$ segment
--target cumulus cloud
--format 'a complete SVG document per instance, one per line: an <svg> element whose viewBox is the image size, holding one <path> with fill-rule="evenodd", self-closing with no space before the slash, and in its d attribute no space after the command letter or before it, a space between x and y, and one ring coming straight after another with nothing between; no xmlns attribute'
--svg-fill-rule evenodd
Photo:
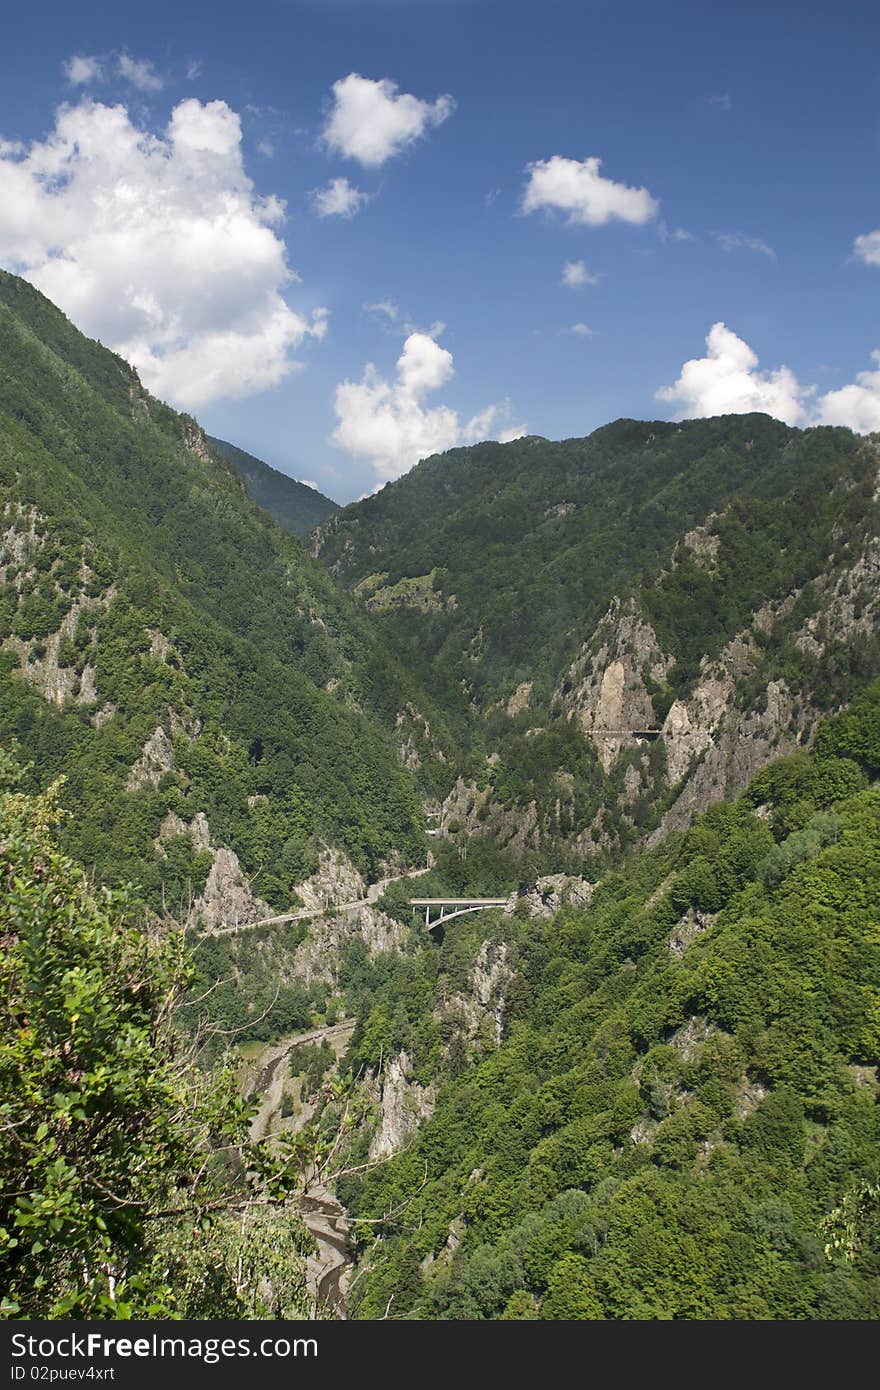
<svg viewBox="0 0 880 1390"><path fill-rule="evenodd" d="M740 232L734 233L716 233L716 239L723 250L729 252L744 249L763 255L770 259L776 259L776 252L763 239Z"/></svg>
<svg viewBox="0 0 880 1390"><path fill-rule="evenodd" d="M73 86L86 85L103 79L103 63L99 57L79 54L71 57L64 65L64 71L68 82Z"/></svg>
<svg viewBox="0 0 880 1390"><path fill-rule="evenodd" d="M321 337L326 329L326 311L316 309L309 319L289 308L283 292L295 277L287 265L285 246L276 229L285 212L279 199L258 197L242 165L240 117L223 101L202 103L192 97L176 105L165 133L157 136L134 125L125 107L85 102L59 110L53 133L25 151L0 154L0 261L27 277L86 331L112 347L137 366L148 388L185 409L197 409L216 398L239 398L274 385L297 366L290 353L309 335Z"/></svg>
<svg viewBox="0 0 880 1390"><path fill-rule="evenodd" d="M812 391L800 385L792 372L785 365L772 372L760 372L758 358L750 346L722 322L715 322L706 338L707 356L686 361L675 384L658 390L656 398L678 407L678 419L737 413L764 412L792 425L804 423L806 413L805 401Z"/></svg>
<svg viewBox="0 0 880 1390"><path fill-rule="evenodd" d="M691 418L734 413L764 412L788 424L806 426L819 424L845 426L860 434L880 430L880 348L871 354L877 368L857 374L855 382L817 396L816 386L801 385L791 370L784 366L770 372L760 372L758 357L750 347L722 322L716 322L706 338L707 356L685 362L677 382L658 391L656 398L678 406L677 418Z"/></svg>
<svg viewBox="0 0 880 1390"><path fill-rule="evenodd" d="M310 195L314 211L321 218L337 216L347 219L353 218L363 205L369 201L370 195L358 189L344 177L332 179L326 187L314 190Z"/></svg>
<svg viewBox="0 0 880 1390"><path fill-rule="evenodd" d="M880 228L869 233L858 236L854 243L854 255L866 264L880 266Z"/></svg>
<svg viewBox="0 0 880 1390"><path fill-rule="evenodd" d="M454 99L447 93L430 102L399 91L397 84L388 79L372 80L355 72L332 84L333 102L323 130L323 141L330 150L357 161L367 168L378 167L405 150L424 135L428 129L445 121L455 109Z"/></svg>
<svg viewBox="0 0 880 1390"><path fill-rule="evenodd" d="M859 372L855 382L824 394L819 403L819 423L833 425L844 425L860 433L880 431L880 350L874 350L871 355L877 366L877 370Z"/></svg>
<svg viewBox="0 0 880 1390"><path fill-rule="evenodd" d="M570 326L569 331L576 336L585 337L593 336L593 331L585 322L577 322Z"/></svg>
<svg viewBox="0 0 880 1390"><path fill-rule="evenodd" d="M568 224L600 226L614 220L644 225L658 214L659 202L643 187L632 187L604 177L600 172L602 160L594 156L579 161L555 155L549 159L529 164L525 170L529 176L522 199L522 211L528 213L543 209L555 210L566 214Z"/></svg>
<svg viewBox="0 0 880 1390"><path fill-rule="evenodd" d="M162 77L157 73L152 63L146 59L139 60L132 58L126 51L117 55L116 65L118 75L143 92L157 92L161 90L164 84Z"/></svg>
<svg viewBox="0 0 880 1390"><path fill-rule="evenodd" d="M445 405L427 406L424 398L448 383L454 374L453 355L427 334L418 331L409 333L397 362L394 381L384 379L373 364L367 364L360 382L345 381L336 388L335 410L339 422L330 439L353 458L368 461L383 482L407 472L420 459L453 447L489 438L509 413L509 404L491 405L464 423L456 411ZM525 433L524 426L503 426L505 441Z"/></svg>
<svg viewBox="0 0 880 1390"><path fill-rule="evenodd" d="M560 282L567 288L577 289L590 285L595 285L599 283L599 276L589 272L583 260L565 261Z"/></svg>

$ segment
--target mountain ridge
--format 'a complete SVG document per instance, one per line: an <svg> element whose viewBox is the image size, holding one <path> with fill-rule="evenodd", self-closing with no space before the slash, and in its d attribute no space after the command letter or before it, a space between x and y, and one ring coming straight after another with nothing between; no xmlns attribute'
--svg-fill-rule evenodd
<svg viewBox="0 0 880 1390"><path fill-rule="evenodd" d="M3 501L2 679L3 722L38 776L63 770L81 813L69 829L76 854L112 878L128 872L154 900L177 901L189 882L193 898L212 885L230 910L251 911L250 877L264 865L260 888L271 905L289 906L294 880L317 869L321 843L346 849L366 872L377 872L384 857L423 855L420 810L408 773L397 761L392 734L370 704L369 635L354 606L293 539L248 498L242 481L226 461L214 454L196 423L147 396L129 365L83 337L35 290L5 273L0 278L0 410ZM127 855L119 856L118 826L127 825Z"/></svg>
<svg viewBox="0 0 880 1390"><path fill-rule="evenodd" d="M316 489L267 464L262 460L233 444L206 434L207 443L230 464L242 478L250 496L292 535L302 538L340 509L339 505Z"/></svg>

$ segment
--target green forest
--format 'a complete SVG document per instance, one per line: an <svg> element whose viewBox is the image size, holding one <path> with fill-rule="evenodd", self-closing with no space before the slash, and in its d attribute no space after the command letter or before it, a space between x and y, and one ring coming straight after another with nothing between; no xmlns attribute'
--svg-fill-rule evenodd
<svg viewBox="0 0 880 1390"><path fill-rule="evenodd" d="M78 809L66 832L72 853L108 883L137 879L152 903L179 904L199 893L207 870L205 859L181 833L158 859L153 846L169 813L185 823L201 810L217 842L231 846L249 874L262 869L260 896L279 911L292 903L292 884L312 871L321 841L341 845L364 872L374 873L382 859L424 857L418 798L383 725L383 692L372 690L373 639L351 601L285 532L248 499L238 475L207 446L197 426L146 395L128 364L82 337L41 295L14 277L0 272L0 489L8 531L0 571L0 718L5 735L33 769L34 789L63 769L69 803ZM158 727L164 753L132 789L131 768ZM47 699L39 684L48 649L53 694Z"/></svg>
<svg viewBox="0 0 880 1390"><path fill-rule="evenodd" d="M355 1296L358 1317L380 1317L392 1293L396 1318L654 1318L875 1318L880 1310L880 1208L872 1208L854 1260L828 1258L825 1219L849 1194L876 1181L880 1136L876 1069L880 1046L880 683L875 683L848 713L819 727L814 750L771 764L736 802L714 806L687 832L603 879L587 912L563 912L544 922L520 919L515 928L516 975L505 1008L503 1041L469 1065L439 1037L429 1010L440 980L451 989L463 954L460 932L386 977L349 966L360 1013L349 1065L377 1064L379 1049L408 1048L416 1075L444 1076L435 1112L403 1154L366 1176L352 1176L339 1188L350 1211L373 1220L388 1213ZM681 956L669 948L677 924L689 914L702 928Z"/></svg>
<svg viewBox="0 0 880 1390"><path fill-rule="evenodd" d="M301 1205L311 1183L344 1214L347 1316L360 1319L870 1320L880 1315L880 791L879 438L829 426L797 430L757 413L675 423L618 420L583 439L482 444L429 458L376 494L342 509L152 398L123 359L84 337L32 286L0 271L0 1251L0 1308L5 1318L259 1318L339 1315L308 1283L313 1243ZM428 932L412 896L508 899Z"/></svg>
<svg viewBox="0 0 880 1390"><path fill-rule="evenodd" d="M313 488L271 467L252 455L234 445L211 436L205 436L215 452L230 463L243 480L250 496L287 531L297 537L307 537L311 531L339 510L338 505Z"/></svg>

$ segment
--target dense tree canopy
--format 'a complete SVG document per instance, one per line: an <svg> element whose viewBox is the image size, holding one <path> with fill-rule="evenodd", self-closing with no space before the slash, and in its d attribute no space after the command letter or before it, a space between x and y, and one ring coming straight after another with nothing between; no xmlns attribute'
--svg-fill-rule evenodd
<svg viewBox="0 0 880 1390"><path fill-rule="evenodd" d="M415 1079L443 1077L435 1113L401 1155L374 1174L347 1179L342 1189L356 1215L406 1209L406 1222L385 1224L358 1293L360 1317L380 1316L393 1291L395 1316L438 1318L874 1318L880 1311L880 1253L875 1228L880 1119L876 1070L880 1052L880 806L877 683L843 715L819 728L815 752L777 761L760 774L739 802L716 805L687 833L649 854L637 854L601 883L587 910L496 926L514 942L518 972L508 993L502 1045L483 1038L482 1059L462 1070L437 1029L432 1001L460 986L474 949L458 930L435 952L386 979L352 960L350 977L361 1021L351 1057L375 1065L380 1048L409 1048ZM828 1259L825 1244L846 1254L858 1248L858 1259ZM690 945L674 946L690 922Z"/></svg>

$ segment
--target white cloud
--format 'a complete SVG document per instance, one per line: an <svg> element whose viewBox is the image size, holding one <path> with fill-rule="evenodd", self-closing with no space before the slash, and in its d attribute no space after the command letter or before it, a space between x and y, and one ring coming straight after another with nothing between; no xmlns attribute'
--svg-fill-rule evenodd
<svg viewBox="0 0 880 1390"><path fill-rule="evenodd" d="M565 261L560 282L566 287L575 289L598 284L600 277L588 271L585 262L581 260Z"/></svg>
<svg viewBox="0 0 880 1390"><path fill-rule="evenodd" d="M522 198L522 210L526 213L542 209L551 209L566 213L569 224L601 226L614 219L642 225L654 218L659 210L659 202L643 187L631 187L606 178L600 174L601 160L595 156L579 161L555 155L549 159L529 164L526 168L529 178Z"/></svg>
<svg viewBox="0 0 880 1390"><path fill-rule="evenodd" d="M323 130L323 140L329 149L370 168L378 167L402 152L423 136L430 127L439 125L453 113L456 104L450 95L442 95L432 103L399 91L397 84L387 79L376 81L353 73L333 84L333 103Z"/></svg>
<svg viewBox="0 0 880 1390"><path fill-rule="evenodd" d="M201 76L203 68L203 64L201 60L192 60L187 64L186 73L186 80L191 81L197 80Z"/></svg>
<svg viewBox="0 0 880 1390"><path fill-rule="evenodd" d="M776 251L761 239L741 232L735 233L716 233L716 239L723 250L729 252L744 249L763 255L770 259L776 259Z"/></svg>
<svg viewBox="0 0 880 1390"><path fill-rule="evenodd" d="M162 77L158 74L150 60L144 59L140 60L132 58L127 52L117 54L117 74L143 92L159 92L165 84Z"/></svg>
<svg viewBox="0 0 880 1390"><path fill-rule="evenodd" d="M397 323L400 318L400 311L397 305L389 299L362 305L363 312L384 317L389 323L393 324Z"/></svg>
<svg viewBox="0 0 880 1390"><path fill-rule="evenodd" d="M871 354L877 368L857 374L855 382L817 396L816 387L800 383L790 369L784 366L772 372L760 372L757 356L750 347L721 321L713 325L706 339L708 356L686 362L675 385L658 390L656 398L679 406L677 418L690 418L735 413L763 412L792 425L826 425L845 426L860 434L880 430L880 348Z"/></svg>
<svg viewBox="0 0 880 1390"><path fill-rule="evenodd" d="M717 107L722 111L727 112L731 111L733 103L729 92L719 93L720 94L710 95L707 99L708 103Z"/></svg>
<svg viewBox="0 0 880 1390"><path fill-rule="evenodd" d="M275 147L272 141L268 139L262 139L257 144L257 151L266 158L274 158L276 152Z"/></svg>
<svg viewBox="0 0 880 1390"><path fill-rule="evenodd" d="M137 366L148 388L183 408L196 409L217 398L237 398L274 386L297 365L290 354L309 334L320 339L326 328L326 312L317 309L309 320L289 307L282 294L295 277L287 265L285 244L274 229L285 211L278 199L258 197L242 165L240 117L221 100L203 104L191 98L176 105L165 133L156 136L133 123L125 107L84 102L59 110L53 133L21 154L0 151L0 261L21 273L57 303L85 331L111 346Z"/></svg>
<svg viewBox="0 0 880 1390"><path fill-rule="evenodd" d="M570 333L578 336L585 337L593 336L593 331L585 322L575 322L569 329Z"/></svg>
<svg viewBox="0 0 880 1390"><path fill-rule="evenodd" d="M854 243L854 255L866 264L880 266L880 228L869 233L858 236Z"/></svg>
<svg viewBox="0 0 880 1390"><path fill-rule="evenodd" d="M789 369L783 366L772 372L760 372L758 357L749 346L722 322L715 322L706 338L707 356L685 362L677 382L656 392L657 399L679 406L677 418L689 418L736 413L765 412L791 425L803 423L806 415L805 401L813 389L802 387Z"/></svg>
<svg viewBox="0 0 880 1390"><path fill-rule="evenodd" d="M363 205L370 200L370 195L356 188L345 178L336 178L331 180L325 188L313 190L310 196L314 210L320 218L337 216L347 219L353 218Z"/></svg>
<svg viewBox="0 0 880 1390"><path fill-rule="evenodd" d="M336 389L335 410L339 422L330 440L352 457L369 462L381 480L387 481L408 471L420 459L453 447L492 437L493 430L509 415L509 403L490 406L464 423L456 411L445 405L427 406L423 398L447 384L454 374L453 356L426 333L414 332L408 336L396 364L395 380L387 382L372 364L367 364L360 382L344 381ZM507 439L520 436L526 427L507 427L502 432Z"/></svg>
<svg viewBox="0 0 880 1390"><path fill-rule="evenodd" d="M678 243L689 242L697 240L694 234L682 227L670 228L664 219L659 219L657 226L657 230L661 241Z"/></svg>
<svg viewBox="0 0 880 1390"><path fill-rule="evenodd" d="M90 84L103 79L103 64L101 59L95 56L77 54L71 57L64 65L64 71L68 82L73 86Z"/></svg>
<svg viewBox="0 0 880 1390"><path fill-rule="evenodd" d="M860 433L880 431L880 350L874 350L871 355L877 366L876 370L858 373L855 382L824 394L819 403L819 423L833 425L844 425Z"/></svg>
<svg viewBox="0 0 880 1390"><path fill-rule="evenodd" d="M297 479L301 484L315 491L319 491L318 485L315 481L303 478Z"/></svg>

